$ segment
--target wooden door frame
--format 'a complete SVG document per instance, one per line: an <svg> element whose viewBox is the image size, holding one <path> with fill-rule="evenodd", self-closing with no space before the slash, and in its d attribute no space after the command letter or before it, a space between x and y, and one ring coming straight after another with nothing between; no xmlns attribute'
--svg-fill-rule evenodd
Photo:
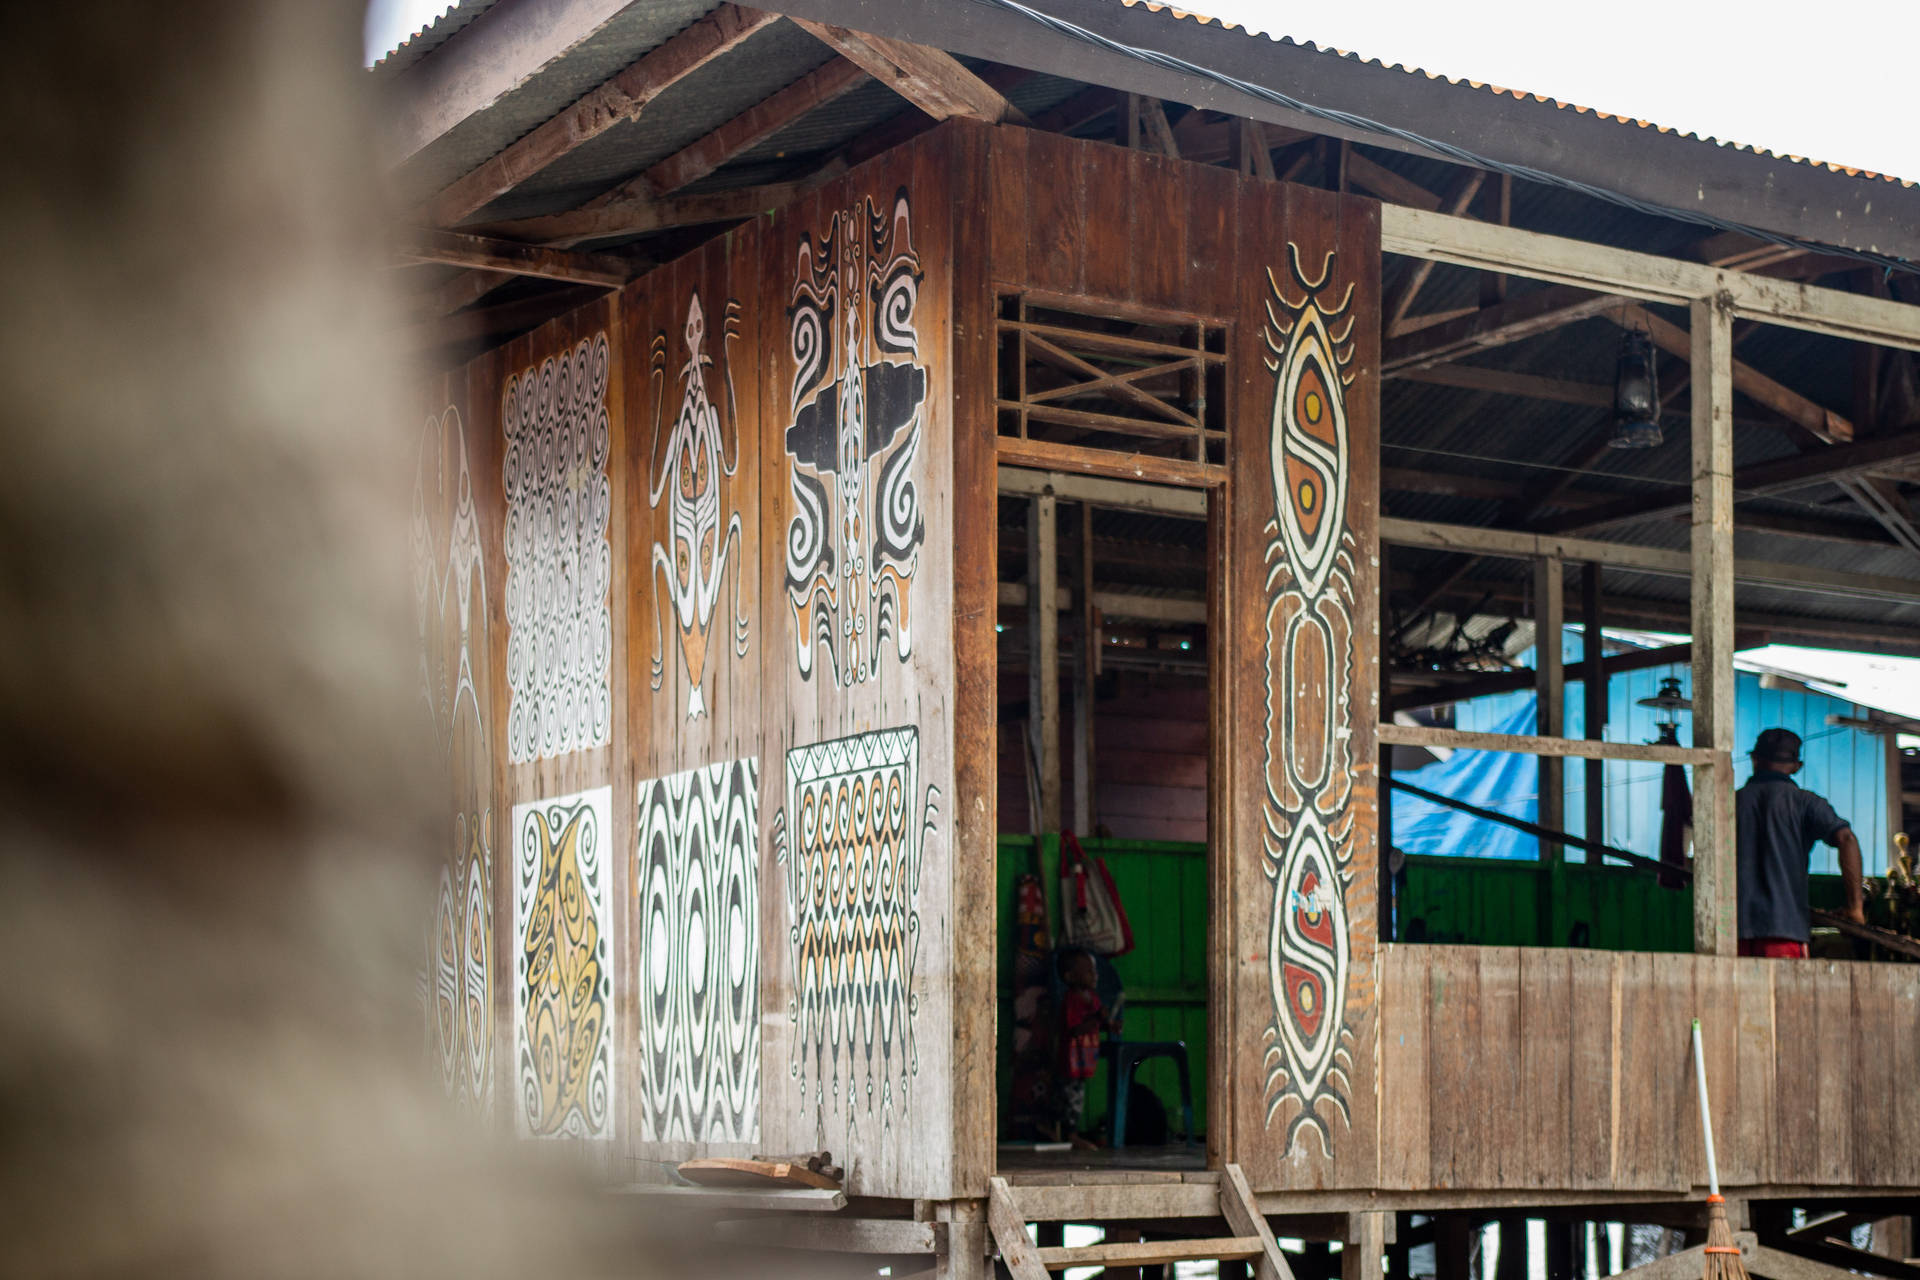
<svg viewBox="0 0 1920 1280"><path fill-rule="evenodd" d="M1231 734L1223 731L1231 694L1227 624L1232 612L1228 598L1232 515L1228 483L1229 467L996 437L994 491L996 504L1003 491L999 479L1007 469L1088 478L1106 488L1173 489L1200 496L1205 510L1197 513L1185 502L1175 514L1190 518L1197 514L1207 522L1208 802L1208 979L1207 1168L1217 1170L1233 1158L1229 1130L1233 1113L1231 1074L1233 887L1229 786ZM1000 927L996 878L994 911L995 999L997 1004ZM997 1172L998 1085L991 1091ZM1058 495L1070 501L1092 501L1093 486L1074 486L1082 496ZM998 1019L996 1014L994 1062L998 1071ZM997 565L997 532L991 555Z"/></svg>

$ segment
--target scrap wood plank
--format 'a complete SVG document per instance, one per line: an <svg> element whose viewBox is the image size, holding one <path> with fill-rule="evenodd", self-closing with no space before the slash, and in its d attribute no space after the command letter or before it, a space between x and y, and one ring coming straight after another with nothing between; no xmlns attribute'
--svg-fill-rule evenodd
<svg viewBox="0 0 1920 1280"><path fill-rule="evenodd" d="M1243 1169L1237 1163L1229 1163L1224 1168L1218 1196L1220 1209L1230 1228L1240 1235L1257 1237L1261 1245L1254 1269L1255 1280L1294 1280L1290 1266L1279 1248L1270 1226L1252 1192Z"/></svg>
<svg viewBox="0 0 1920 1280"><path fill-rule="evenodd" d="M792 1218L755 1218L716 1223L716 1235L723 1241L769 1247L849 1253L902 1255L943 1253L949 1223L900 1219Z"/></svg>
<svg viewBox="0 0 1920 1280"><path fill-rule="evenodd" d="M682 1177L701 1186L720 1187L763 1187L782 1186L837 1190L841 1186L837 1180L795 1162L729 1158L702 1158L682 1162L677 1169Z"/></svg>
<svg viewBox="0 0 1920 1280"><path fill-rule="evenodd" d="M988 1224L1003 1262L1014 1280L1047 1280L1047 1270L1036 1247L1028 1236L1025 1218L1021 1209L1017 1207L1013 1192L1006 1180L997 1176L989 1179Z"/></svg>
<svg viewBox="0 0 1920 1280"><path fill-rule="evenodd" d="M1259 1237L1244 1236L1184 1240L1120 1242L1082 1246L1041 1248L1036 1251L1042 1264L1050 1270L1083 1267L1143 1267L1198 1260L1242 1261L1260 1256L1263 1247Z"/></svg>
<svg viewBox="0 0 1920 1280"><path fill-rule="evenodd" d="M1817 908L1810 912L1814 923L1835 928L1847 936L1871 942L1892 951L1920 959L1920 941L1876 926L1855 922L1837 913Z"/></svg>
<svg viewBox="0 0 1920 1280"><path fill-rule="evenodd" d="M772 1188L761 1190L709 1187L685 1187L651 1183L637 1183L609 1188L609 1194L630 1196L700 1211L788 1211L833 1212L845 1208L848 1199L843 1191L811 1188Z"/></svg>

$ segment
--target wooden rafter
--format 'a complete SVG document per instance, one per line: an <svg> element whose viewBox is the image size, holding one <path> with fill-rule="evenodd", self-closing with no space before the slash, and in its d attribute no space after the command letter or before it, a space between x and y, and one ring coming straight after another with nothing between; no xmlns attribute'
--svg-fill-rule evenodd
<svg viewBox="0 0 1920 1280"><path fill-rule="evenodd" d="M1383 333L1388 337L1396 337L1412 330L1407 324L1411 307L1437 265L1433 260L1424 259L1415 262L1407 277L1383 303ZM1464 174L1442 206L1438 197L1434 197L1434 207L1444 207L1448 213L1464 214L1478 194L1487 176L1484 170L1471 170Z"/></svg>
<svg viewBox="0 0 1920 1280"><path fill-rule="evenodd" d="M844 166L831 165L802 183L784 183L661 200L632 198L560 213L513 220L477 229L493 236L563 248L589 240L628 235L641 235L672 228L741 220L782 207L818 183L839 173Z"/></svg>
<svg viewBox="0 0 1920 1280"><path fill-rule="evenodd" d="M1397 375L1406 381L1507 394L1535 399L1598 407L1611 406L1614 389L1609 385L1547 377L1463 364L1444 364L1426 368L1407 368Z"/></svg>
<svg viewBox="0 0 1920 1280"><path fill-rule="evenodd" d="M744 42L748 37L777 20L778 16L729 4L720 6L437 194L422 211L428 225L449 226L464 219L567 154L621 122L635 119L663 90Z"/></svg>
<svg viewBox="0 0 1920 1280"><path fill-rule="evenodd" d="M444 316L464 309L478 302L487 294L516 277L515 273L483 268L474 268L462 272L433 291L423 311L429 316Z"/></svg>
<svg viewBox="0 0 1920 1280"><path fill-rule="evenodd" d="M586 285L545 292L492 307L478 308L411 326L398 334L399 345L405 350L430 351L468 342L489 340L524 331L604 294L598 286Z"/></svg>
<svg viewBox="0 0 1920 1280"><path fill-rule="evenodd" d="M936 121L959 117L995 124L1026 124L1028 118L1006 98L945 51L848 29L795 16L792 20Z"/></svg>
<svg viewBox="0 0 1920 1280"><path fill-rule="evenodd" d="M422 232L398 251L403 260L414 262L433 262L611 288L622 286L634 276L634 264L626 259L608 255L563 251L450 231L430 230Z"/></svg>
<svg viewBox="0 0 1920 1280"><path fill-rule="evenodd" d="M577 48L626 8L630 0L503 0L481 14L456 35L396 77L381 124L383 150L390 164L400 164L457 126L492 105Z"/></svg>
<svg viewBox="0 0 1920 1280"><path fill-rule="evenodd" d="M1748 498L1790 491L1812 484L1866 474L1887 463L1920 454L1920 428L1911 428L1805 454L1752 465L1734 471L1733 486L1739 497ZM1568 513L1537 522L1533 530L1544 533L1564 533L1659 517L1688 509L1689 499L1664 492L1620 499L1605 505Z"/></svg>
<svg viewBox="0 0 1920 1280"><path fill-rule="evenodd" d="M723 164L825 103L835 99L868 78L864 70L844 58L836 58L750 108L673 155L588 202L583 209L594 209L637 200L651 200L666 196L714 172Z"/></svg>
<svg viewBox="0 0 1920 1280"><path fill-rule="evenodd" d="M1823 443L1840 443L1854 438L1853 425L1848 419L1819 405L1748 365L1735 360L1733 367L1733 386L1735 390L1792 422ZM1689 350L1690 337L1686 330L1637 305L1629 305L1601 313L1629 328L1646 330L1655 345L1672 355L1684 358Z"/></svg>
<svg viewBox="0 0 1920 1280"><path fill-rule="evenodd" d="M1386 341L1381 370L1390 378L1403 369L1444 363L1470 353L1497 348L1619 308L1620 299L1567 285L1555 285L1510 299L1406 337Z"/></svg>

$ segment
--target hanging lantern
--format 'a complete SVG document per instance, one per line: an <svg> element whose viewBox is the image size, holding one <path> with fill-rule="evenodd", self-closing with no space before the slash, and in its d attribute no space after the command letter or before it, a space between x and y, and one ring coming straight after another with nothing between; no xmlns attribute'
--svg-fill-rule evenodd
<svg viewBox="0 0 1920 1280"><path fill-rule="evenodd" d="M1663 436L1659 421L1660 407L1652 346L1648 333L1630 330L1625 334L1616 367L1611 447L1622 449L1657 448L1662 442Z"/></svg>

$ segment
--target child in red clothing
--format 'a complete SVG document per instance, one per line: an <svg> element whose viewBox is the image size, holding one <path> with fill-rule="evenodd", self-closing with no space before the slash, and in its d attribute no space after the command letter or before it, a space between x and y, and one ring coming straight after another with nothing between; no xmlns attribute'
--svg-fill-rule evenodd
<svg viewBox="0 0 1920 1280"><path fill-rule="evenodd" d="M1066 989L1062 1003L1060 1040L1061 1062L1061 1106L1065 1134L1077 1136L1084 1109L1086 1081L1096 1073L1102 1036L1117 1028L1098 995L1098 971L1093 955L1081 949L1063 955L1061 976Z"/></svg>

